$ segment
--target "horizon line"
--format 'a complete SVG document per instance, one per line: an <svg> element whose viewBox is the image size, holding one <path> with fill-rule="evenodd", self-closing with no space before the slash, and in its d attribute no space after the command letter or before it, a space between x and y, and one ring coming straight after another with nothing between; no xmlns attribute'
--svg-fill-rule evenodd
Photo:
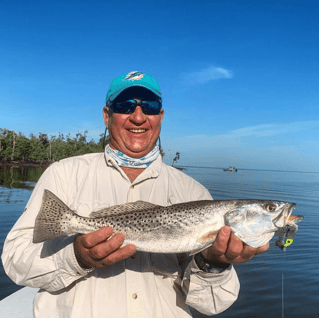
<svg viewBox="0 0 319 318"><path fill-rule="evenodd" d="M244 170L261 171L266 171L281 172L285 172L302 173L312 173L319 174L319 171L306 171L288 170L282 170L266 169L262 169L244 168L235 168L238 170ZM189 166L179 165L179 167L184 167L197 168L201 168L218 169L224 169L224 167L215 167L197 166Z"/></svg>

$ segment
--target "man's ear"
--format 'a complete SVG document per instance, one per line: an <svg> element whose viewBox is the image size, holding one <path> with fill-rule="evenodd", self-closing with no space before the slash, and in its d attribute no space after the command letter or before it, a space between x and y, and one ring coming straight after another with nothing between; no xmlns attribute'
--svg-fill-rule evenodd
<svg viewBox="0 0 319 318"><path fill-rule="evenodd" d="M164 109L162 107L160 114L161 122L161 124L164 116Z"/></svg>
<svg viewBox="0 0 319 318"><path fill-rule="evenodd" d="M108 128L110 119L110 109L106 106L105 106L102 111L103 116L104 120L104 122L107 128Z"/></svg>

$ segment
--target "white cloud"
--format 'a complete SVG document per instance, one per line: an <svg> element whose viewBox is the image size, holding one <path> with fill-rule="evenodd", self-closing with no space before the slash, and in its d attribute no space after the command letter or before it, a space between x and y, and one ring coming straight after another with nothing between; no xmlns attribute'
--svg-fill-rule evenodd
<svg viewBox="0 0 319 318"><path fill-rule="evenodd" d="M243 168L285 169L283 170L296 169L302 171L312 171L309 167L318 165L318 140L319 120L315 121L310 121L298 122L287 124L270 124L246 127L226 132L219 135L207 135L167 136L163 135L162 144L167 154L171 148L170 161L171 165L173 154L177 151L181 152L181 156L180 165L187 165L210 166L223 166L234 165ZM274 134L281 138L276 138L276 143L272 142ZM297 134L302 141L295 140ZM168 158L164 158L165 163Z"/></svg>
<svg viewBox="0 0 319 318"><path fill-rule="evenodd" d="M253 126L243 128L231 131L226 134L231 135L239 137L252 136L258 137L262 137L294 133L298 131L307 130L319 127L319 121L307 121L303 122L298 122L287 124L272 124Z"/></svg>
<svg viewBox="0 0 319 318"><path fill-rule="evenodd" d="M203 84L213 80L221 79L226 78L232 78L233 76L232 72L221 67L209 66L209 67L200 71L187 73L182 74L183 79L186 83L195 85L199 84Z"/></svg>
<svg viewBox="0 0 319 318"><path fill-rule="evenodd" d="M253 137L246 143L250 144L254 140L259 141L258 137L267 137L277 135L289 135L284 137L285 139L294 138L289 136L290 134L306 132L310 137L311 131L319 128L319 120L313 121L296 122L288 124L269 124L265 125L251 126L229 131L223 134L213 135L202 135L198 134L182 136L167 136L163 132L164 137L169 144L175 145L179 144L184 145L191 151L201 149L210 148L214 149L215 147L222 148L233 149L239 145L242 142L246 144L245 137ZM266 141L272 138L265 138ZM315 130L312 134L316 134Z"/></svg>

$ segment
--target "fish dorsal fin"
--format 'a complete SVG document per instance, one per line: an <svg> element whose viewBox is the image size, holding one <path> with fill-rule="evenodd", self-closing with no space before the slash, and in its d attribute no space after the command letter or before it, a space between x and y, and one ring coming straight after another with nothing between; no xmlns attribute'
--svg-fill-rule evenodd
<svg viewBox="0 0 319 318"><path fill-rule="evenodd" d="M148 202L142 201L137 201L135 202L131 202L113 206L94 212L91 212L89 216L94 218L98 217L102 217L119 214L120 213L125 213L143 210L147 210L152 209L156 207L162 207Z"/></svg>

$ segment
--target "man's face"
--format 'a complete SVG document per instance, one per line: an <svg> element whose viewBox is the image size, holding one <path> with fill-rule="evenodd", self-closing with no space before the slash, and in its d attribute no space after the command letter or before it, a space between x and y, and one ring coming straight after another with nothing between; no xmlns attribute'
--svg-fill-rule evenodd
<svg viewBox="0 0 319 318"><path fill-rule="evenodd" d="M110 138L110 148L116 149L133 158L139 158L144 156L150 152L154 147L160 133L161 124L164 114L164 110L162 109L160 115L145 115L142 110L141 106L136 106L135 111L131 114L123 114L115 113L107 107L104 108L103 114L105 123L108 127ZM129 98L134 99L140 102L140 98Z"/></svg>

